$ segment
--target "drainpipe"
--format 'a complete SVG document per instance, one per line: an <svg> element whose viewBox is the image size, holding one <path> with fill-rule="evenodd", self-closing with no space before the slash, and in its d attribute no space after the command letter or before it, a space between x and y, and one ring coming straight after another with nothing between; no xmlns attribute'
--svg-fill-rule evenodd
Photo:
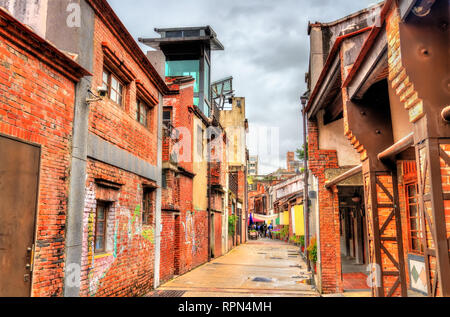
<svg viewBox="0 0 450 317"><path fill-rule="evenodd" d="M88 91L92 85L92 77L84 77L76 86L72 135L71 164L66 224L64 283L63 287L64 297L80 297L83 242L83 217L85 205L85 192L87 169L87 161L89 126L89 113L90 109L89 105L86 101L89 97ZM94 59L93 55L95 14L92 8L86 4L82 4L81 9L81 14L82 22L76 37L70 43L77 43L76 48L73 47L69 50L79 54L79 58L78 63L93 74L93 67ZM59 23L62 28L66 26L66 21L61 21L59 16L52 21L52 28ZM65 48L66 41L56 39L49 39L60 47Z"/></svg>
<svg viewBox="0 0 450 317"><path fill-rule="evenodd" d="M162 194L162 147L163 129L162 125L163 105L163 98L161 94L159 95L158 118L158 128L157 161L157 167L158 173L156 194L155 223L155 250L154 273L154 289L158 288L160 284L160 267L161 245L161 235L162 229L161 216Z"/></svg>
<svg viewBox="0 0 450 317"><path fill-rule="evenodd" d="M307 99L306 94L301 97L303 120L303 138L305 150L304 161L304 207L305 229L305 246L307 267L308 271L311 271L311 265L307 248L310 242L309 231L309 190L308 186L309 178L308 162L307 151L308 146L307 145L307 131L306 126L307 122L306 115L307 117L306 107Z"/></svg>

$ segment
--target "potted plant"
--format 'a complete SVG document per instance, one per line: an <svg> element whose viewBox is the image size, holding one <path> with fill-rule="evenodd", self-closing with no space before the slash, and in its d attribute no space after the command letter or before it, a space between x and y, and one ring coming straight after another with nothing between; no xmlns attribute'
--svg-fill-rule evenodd
<svg viewBox="0 0 450 317"><path fill-rule="evenodd" d="M302 253L304 253L305 245L305 238L304 236L300 236L299 239L299 243Z"/></svg>
<svg viewBox="0 0 450 317"><path fill-rule="evenodd" d="M281 239L285 241L286 242L288 242L289 238L289 228L288 226L284 226L281 230L280 235L281 235Z"/></svg>
<svg viewBox="0 0 450 317"><path fill-rule="evenodd" d="M317 255L317 242L316 238L312 238L309 246L307 249L309 257L309 261L310 260L312 264L314 269L314 273L317 273L316 269Z"/></svg>

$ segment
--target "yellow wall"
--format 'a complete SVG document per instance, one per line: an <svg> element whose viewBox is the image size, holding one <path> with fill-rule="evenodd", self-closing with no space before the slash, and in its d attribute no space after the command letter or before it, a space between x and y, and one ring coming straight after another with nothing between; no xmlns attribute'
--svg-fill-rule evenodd
<svg viewBox="0 0 450 317"><path fill-rule="evenodd" d="M295 207L294 205L295 219L295 235L298 236L305 236L304 215L303 205L296 205Z"/></svg>
<svg viewBox="0 0 450 317"><path fill-rule="evenodd" d="M283 225L288 225L290 224L289 217L290 214L289 211L284 211L286 212L281 213L281 220L280 224Z"/></svg>
<svg viewBox="0 0 450 317"><path fill-rule="evenodd" d="M228 142L226 152L229 166L239 166L246 165L246 137L245 122L246 118L245 107L245 98L239 98L235 97L233 100L232 110L223 110L220 114L220 122L227 134ZM236 106L238 99L241 103L241 107Z"/></svg>
<svg viewBox="0 0 450 317"><path fill-rule="evenodd" d="M193 154L194 158L193 171L195 175L193 183L193 201L194 209L198 211L206 211L208 207L207 192L207 167L208 169L207 160L203 157L199 156L197 147L198 127L199 125L204 131L204 135L206 135L206 128L202 121L196 117L194 117L193 146ZM203 137L203 147L206 154L206 149L207 143Z"/></svg>

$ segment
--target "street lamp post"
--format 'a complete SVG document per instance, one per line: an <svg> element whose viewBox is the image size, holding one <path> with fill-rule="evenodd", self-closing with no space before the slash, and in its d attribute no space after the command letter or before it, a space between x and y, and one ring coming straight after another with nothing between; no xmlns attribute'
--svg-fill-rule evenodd
<svg viewBox="0 0 450 317"><path fill-rule="evenodd" d="M307 142L307 130L306 126L307 122L306 117L306 106L308 99L306 92L301 98L303 118L303 130L304 152L304 206L305 228L305 247L306 253L307 267L308 271L311 271L311 263L309 257L309 253L307 249L309 245L310 241L309 233L310 229L309 220L309 191L308 184L309 176L307 151L308 147Z"/></svg>

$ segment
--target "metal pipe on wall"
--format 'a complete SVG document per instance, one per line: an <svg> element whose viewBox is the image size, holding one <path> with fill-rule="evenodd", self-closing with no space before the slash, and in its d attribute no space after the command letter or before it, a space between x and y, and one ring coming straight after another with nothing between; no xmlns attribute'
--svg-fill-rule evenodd
<svg viewBox="0 0 450 317"><path fill-rule="evenodd" d="M306 112L306 107L307 99L306 94L301 97L303 120L303 130L304 152L304 203L303 201L304 207L305 229L305 250L306 254L307 264L308 271L311 271L311 265L307 248L310 242L309 231L309 190L308 183L309 179L308 162L307 151L308 153L307 135L307 131L306 126L307 122L306 117L307 113Z"/></svg>

